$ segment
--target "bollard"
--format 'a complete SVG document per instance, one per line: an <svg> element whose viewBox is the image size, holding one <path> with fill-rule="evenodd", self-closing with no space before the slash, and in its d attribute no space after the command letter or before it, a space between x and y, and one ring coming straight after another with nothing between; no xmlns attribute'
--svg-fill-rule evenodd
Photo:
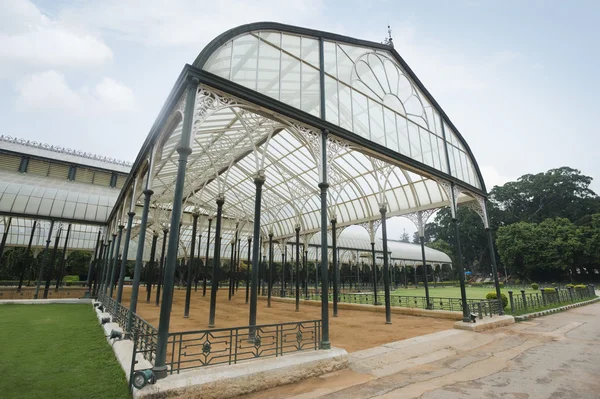
<svg viewBox="0 0 600 399"><path fill-rule="evenodd" d="M544 306L546 306L546 298L544 288L541 288L542 304Z"/></svg>
<svg viewBox="0 0 600 399"><path fill-rule="evenodd" d="M481 301L477 303L478 307L478 318L480 319L484 318L482 316L482 303Z"/></svg>
<svg viewBox="0 0 600 399"><path fill-rule="evenodd" d="M560 303L561 301L560 297L559 288L557 287L556 286L555 291L556 291L557 303Z"/></svg>
<svg viewBox="0 0 600 399"><path fill-rule="evenodd" d="M573 301L574 300L573 295L573 287L567 287L569 295L570 301Z"/></svg>
<svg viewBox="0 0 600 399"><path fill-rule="evenodd" d="M523 302L523 305L524 309L527 309L527 302L526 298L525 291L524 289L521 289L522 298Z"/></svg>
<svg viewBox="0 0 600 399"><path fill-rule="evenodd" d="M511 309L511 313L514 313L515 311L513 295L513 291L511 290L508 291L510 304Z"/></svg>

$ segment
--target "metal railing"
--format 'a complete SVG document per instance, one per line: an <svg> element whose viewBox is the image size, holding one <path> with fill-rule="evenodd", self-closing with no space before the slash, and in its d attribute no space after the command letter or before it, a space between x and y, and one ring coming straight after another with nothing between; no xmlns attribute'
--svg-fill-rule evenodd
<svg viewBox="0 0 600 399"><path fill-rule="evenodd" d="M576 289L570 287L566 289L554 288L541 288L537 293L525 293L525 289L515 294L512 290L508 290L509 298L509 302L511 313L521 312L527 310L533 310L537 308L549 307L562 304L576 302L594 298L596 297L594 285L589 285L584 289Z"/></svg>
<svg viewBox="0 0 600 399"><path fill-rule="evenodd" d="M215 365L226 364L230 365L259 358L277 357L294 352L319 349L321 340L321 320L303 321L274 324L193 331L169 333L167 344L167 364L170 374L176 374L186 370ZM141 346L140 342L154 341L157 333L145 334L140 333L135 335L134 356L140 352L147 359L154 354L155 348Z"/></svg>
<svg viewBox="0 0 600 399"><path fill-rule="evenodd" d="M153 364L157 343L157 329L145 320L135 313L133 313L131 331L125 331L130 310L126 307L107 295L100 293L97 299L104 305L104 311L108 313L112 316L112 321L118 324L123 328L125 335L135 341L135 346L141 349L137 352L143 353L144 358Z"/></svg>

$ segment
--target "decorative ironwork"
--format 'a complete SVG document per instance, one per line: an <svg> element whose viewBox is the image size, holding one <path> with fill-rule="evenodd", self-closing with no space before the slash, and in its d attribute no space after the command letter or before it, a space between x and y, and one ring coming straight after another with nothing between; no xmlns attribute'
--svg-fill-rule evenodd
<svg viewBox="0 0 600 399"><path fill-rule="evenodd" d="M0 141L41 149L84 158L128 167L132 166L131 162L124 161L109 157L98 155L91 153L48 144L9 136L0 135Z"/></svg>
<svg viewBox="0 0 600 399"><path fill-rule="evenodd" d="M424 230L428 220L433 214L439 210L439 208L433 208L431 209L423 210L402 215L410 220L417 228L420 236L424 236Z"/></svg>
<svg viewBox="0 0 600 399"><path fill-rule="evenodd" d="M474 200L466 202L460 204L461 207L465 207L471 209L480 216L485 228L489 227L486 207L485 204L485 199L481 196L469 193L469 194Z"/></svg>
<svg viewBox="0 0 600 399"><path fill-rule="evenodd" d="M294 352L319 349L321 337L321 320L312 320L296 322L206 330L170 333L168 337L167 365L171 374L178 373L185 370L220 364L234 364L258 358L277 357ZM148 342L154 342L157 336L156 330L147 333L136 331L133 359L137 353L142 353L147 360L152 357L147 355L153 352L154 348L144 344Z"/></svg>
<svg viewBox="0 0 600 399"><path fill-rule="evenodd" d="M369 234L370 239L372 243L375 242L375 234L378 228L381 224L381 219L377 219L370 221L357 224L357 225L362 227L366 229Z"/></svg>

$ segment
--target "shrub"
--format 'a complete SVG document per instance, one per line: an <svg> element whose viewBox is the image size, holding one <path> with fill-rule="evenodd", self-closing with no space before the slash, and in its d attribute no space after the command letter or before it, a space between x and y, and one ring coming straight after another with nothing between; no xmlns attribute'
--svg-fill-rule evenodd
<svg viewBox="0 0 600 399"><path fill-rule="evenodd" d="M574 288L574 284L568 284L567 283L566 288Z"/></svg>
<svg viewBox="0 0 600 399"><path fill-rule="evenodd" d="M490 300L494 300L497 299L497 296L495 292L490 292L486 295L486 299ZM501 294L501 298L503 305L504 308L506 308L508 304L508 299L506 295L502 293Z"/></svg>
<svg viewBox="0 0 600 399"><path fill-rule="evenodd" d="M519 279L515 279L514 282L515 285L519 285L521 284L521 280Z"/></svg>
<svg viewBox="0 0 600 399"><path fill-rule="evenodd" d="M557 287L559 285L555 282L553 282L552 285L553 287Z"/></svg>
<svg viewBox="0 0 600 399"><path fill-rule="evenodd" d="M554 294L556 293L556 289L554 288L543 288L542 291L547 294Z"/></svg>
<svg viewBox="0 0 600 399"><path fill-rule="evenodd" d="M589 288L586 285L582 284L579 284L574 286L574 288L577 290L585 290Z"/></svg>
<svg viewBox="0 0 600 399"><path fill-rule="evenodd" d="M77 275L66 275L63 280L66 282L64 283L71 282L79 282L79 276Z"/></svg>
<svg viewBox="0 0 600 399"><path fill-rule="evenodd" d="M539 284L535 283L533 283L532 282L531 287L534 290L538 290L539 288Z"/></svg>

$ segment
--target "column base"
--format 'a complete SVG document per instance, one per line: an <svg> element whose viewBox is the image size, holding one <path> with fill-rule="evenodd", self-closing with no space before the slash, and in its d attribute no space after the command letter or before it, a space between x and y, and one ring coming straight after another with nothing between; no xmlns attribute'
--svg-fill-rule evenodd
<svg viewBox="0 0 600 399"><path fill-rule="evenodd" d="M168 369L166 365L164 366L155 366L152 370L156 378L156 379L160 379L165 378L168 376Z"/></svg>
<svg viewBox="0 0 600 399"><path fill-rule="evenodd" d="M386 321L385 323L386 325L390 325L393 323L390 321Z"/></svg>
<svg viewBox="0 0 600 399"><path fill-rule="evenodd" d="M215 328L215 324L210 324L206 327L211 328Z"/></svg>
<svg viewBox="0 0 600 399"><path fill-rule="evenodd" d="M331 348L331 343L328 341L322 341L321 344L321 349L324 350L330 350Z"/></svg>

